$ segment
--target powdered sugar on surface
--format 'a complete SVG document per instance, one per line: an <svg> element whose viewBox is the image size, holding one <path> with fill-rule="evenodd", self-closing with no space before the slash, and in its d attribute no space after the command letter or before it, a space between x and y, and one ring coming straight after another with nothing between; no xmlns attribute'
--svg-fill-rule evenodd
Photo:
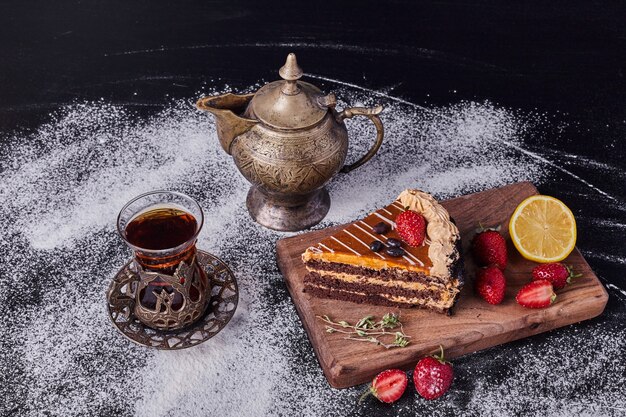
<svg viewBox="0 0 626 417"><path fill-rule="evenodd" d="M8 331L0 344L2 415L37 415L238 416L280 415L327 416L368 413L355 402L362 387L339 391L328 387L275 263L275 241L286 235L265 229L250 221L244 204L248 186L218 143L212 118L195 110L190 102L175 102L152 117L141 117L126 108L100 102L75 104L58 110L36 132L11 137L0 158L0 251L5 267L0 277L3 319ZM123 204L137 194L155 189L171 189L188 193L201 203L207 220L197 246L225 259L237 277L241 297L235 317L221 333L202 345L184 351L162 352L135 346L118 334L106 316L105 292L110 279L130 255L115 232L115 217ZM465 102L428 110L392 101L384 105L385 143L373 161L351 174L337 176L329 186L333 204L327 218L317 227L346 222L389 202L405 187L419 187L443 199L523 180L540 183L551 176L551 167L502 143L520 145L546 121L542 114L525 114L488 103ZM597 322L553 333L546 338L513 343L497 350L489 350L454 361L460 386L473 387L469 392L452 390L445 401L427 402L416 398L414 391L385 412L409 416L415 403L430 415L518 415L547 409L554 415L624 415L626 407L619 383L605 369L625 377L623 328ZM366 152L375 134L367 121L349 120L352 160ZM347 88L337 94L353 105L372 105L376 96ZM553 350L555 345L567 353L553 356L536 354ZM603 393L584 388L601 379ZM542 409L532 399L539 396L547 400ZM507 357L517 358L511 366Z"/></svg>

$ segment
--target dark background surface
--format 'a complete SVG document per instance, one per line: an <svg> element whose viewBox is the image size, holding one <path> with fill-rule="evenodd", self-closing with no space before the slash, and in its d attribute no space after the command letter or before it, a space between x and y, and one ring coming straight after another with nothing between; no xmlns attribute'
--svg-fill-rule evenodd
<svg viewBox="0 0 626 417"><path fill-rule="evenodd" d="M16 130L33 131L59 106L78 101L99 100L136 107L139 114L151 115L172 99L196 97L200 91L227 84L237 91L276 78L276 63L282 61L287 52L296 51L300 62L315 63L316 74L376 90L393 87L393 95L424 106L444 105L462 100L488 100L507 107L550 114L550 125L545 126L545 134L526 141L527 149L541 153L585 181L559 171L551 181L539 186L543 193L564 197L580 221L578 245L603 281L624 289L626 268L619 260L626 257L623 241L626 191L623 175L607 175L600 165L578 165L575 160L549 153L551 149L592 159L626 170L626 84L623 79L626 65L626 4L617 2L531 2L511 6L508 2L474 1L440 2L364 2L346 1L333 3L253 2L112 2L36 2L26 1L0 4L0 139L7 141ZM591 326L602 320L624 331L624 296L609 287L610 302L603 316L580 326ZM399 410L370 403L373 415L395 415ZM602 229L586 219L605 218L623 227ZM457 382L471 397L471 377ZM333 83L315 82L327 90ZM540 344L543 336L536 336L531 343ZM404 413L419 414L419 410L411 408ZM471 360L489 359L476 355Z"/></svg>

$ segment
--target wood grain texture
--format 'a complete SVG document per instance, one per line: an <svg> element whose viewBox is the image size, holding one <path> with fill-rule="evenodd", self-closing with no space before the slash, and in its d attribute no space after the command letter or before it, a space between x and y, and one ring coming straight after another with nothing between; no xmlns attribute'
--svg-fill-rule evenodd
<svg viewBox="0 0 626 417"><path fill-rule="evenodd" d="M419 358L436 350L440 344L445 348L447 357L455 357L595 317L603 312L608 299L608 294L579 251L575 249L564 262L572 266L583 275L572 285L558 292L557 302L549 308L537 310L527 309L517 305L514 298L519 288L530 280L530 271L537 264L522 258L512 244L508 234L509 217L524 198L539 193L532 183L524 182L448 200L442 203L457 222L462 238L467 280L453 317L417 309L400 309L315 298L303 292L303 278L306 272L300 257L306 248L343 227L338 226L279 240L277 244L278 265L285 278L290 293L328 382L335 388L345 388L369 381L379 372L388 368L412 368ZM505 272L507 279L506 297L502 305L492 306L475 296L472 289L474 264L467 250L478 222L487 225L502 225L502 232L507 240L509 252L509 264ZM324 315L353 322L371 313L379 317L390 311L400 312L405 332L412 337L410 346L389 350L372 344L346 341L340 333L326 334L323 324L315 315Z"/></svg>

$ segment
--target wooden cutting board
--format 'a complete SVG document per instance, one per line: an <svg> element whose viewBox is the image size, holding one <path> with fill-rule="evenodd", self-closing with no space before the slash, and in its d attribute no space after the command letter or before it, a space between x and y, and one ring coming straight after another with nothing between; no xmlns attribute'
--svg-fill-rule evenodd
<svg viewBox="0 0 626 417"><path fill-rule="evenodd" d="M451 358L550 330L597 316L603 312L608 299L608 294L577 248L564 262L583 274L573 284L557 292L557 302L548 308L536 310L524 308L515 303L515 294L530 278L531 270L536 264L521 257L510 241L508 230L509 218L518 204L527 197L539 193L531 183L524 182L448 200L442 203L456 221L461 232L467 279L453 316L448 316L420 309L402 309L315 298L303 292L303 278L306 272L300 257L305 249L344 226L310 232L279 240L277 244L278 265L285 278L291 296L327 379L332 387L344 388L370 381L380 371L390 368L411 369L420 358L437 350L440 344L444 347L447 357ZM488 226L500 224L508 244L509 264L506 269L507 289L504 302L497 306L490 305L473 294L472 285L475 266L467 249L479 222ZM408 347L388 349L368 343L345 340L340 333L326 334L324 324L315 315L327 315L336 320L345 320L352 323L367 315L374 315L378 318L391 311L400 312L405 333L413 337Z"/></svg>

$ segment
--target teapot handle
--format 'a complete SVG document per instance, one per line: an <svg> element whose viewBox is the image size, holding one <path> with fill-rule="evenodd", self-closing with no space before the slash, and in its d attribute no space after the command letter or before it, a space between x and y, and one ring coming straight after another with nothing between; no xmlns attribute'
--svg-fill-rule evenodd
<svg viewBox="0 0 626 417"><path fill-rule="evenodd" d="M376 153L382 144L383 140L384 130L382 123L378 115L382 112L383 108L380 104L378 106L371 108L356 107L344 109L341 113L338 114L337 119L339 121L361 115L370 119L375 126L377 131L376 140L374 144L366 154L353 164L345 165L341 170L342 173L347 173L359 167L369 161Z"/></svg>

